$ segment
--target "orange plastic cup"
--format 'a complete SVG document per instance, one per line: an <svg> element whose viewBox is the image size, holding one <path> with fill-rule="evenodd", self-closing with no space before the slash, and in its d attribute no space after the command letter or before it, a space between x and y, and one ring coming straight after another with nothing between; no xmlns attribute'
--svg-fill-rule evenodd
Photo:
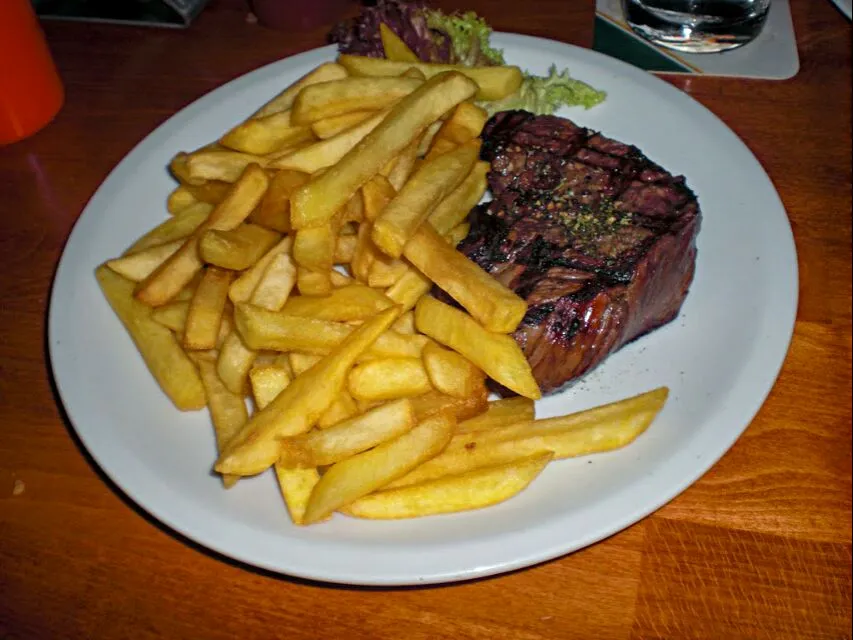
<svg viewBox="0 0 853 640"><path fill-rule="evenodd" d="M63 86L30 0L0 0L0 145L7 144L20 140L40 130L54 118L63 104L64 94Z"/></svg>

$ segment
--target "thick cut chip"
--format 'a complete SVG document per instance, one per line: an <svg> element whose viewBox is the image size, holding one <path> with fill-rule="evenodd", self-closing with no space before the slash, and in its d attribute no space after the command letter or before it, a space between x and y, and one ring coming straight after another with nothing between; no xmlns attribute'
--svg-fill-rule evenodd
<svg viewBox="0 0 853 640"><path fill-rule="evenodd" d="M164 244L153 246L106 262L107 266L120 275L134 282L139 282L143 280L181 248L184 242L181 238Z"/></svg>
<svg viewBox="0 0 853 640"><path fill-rule="evenodd" d="M379 26L380 36L386 58L390 60L405 62L420 62L419 58L389 26L382 22Z"/></svg>
<svg viewBox="0 0 853 640"><path fill-rule="evenodd" d="M217 180L232 183L237 181L249 165L256 164L264 168L269 161L263 156L226 150L215 150L213 151L201 151L188 155L186 159L186 165L189 177L189 184L199 184L203 181L210 180Z"/></svg>
<svg viewBox="0 0 853 640"><path fill-rule="evenodd" d="M470 396L462 399L447 395L435 390L430 391L425 394L410 399L419 420L446 411L451 413L459 420L466 420L479 415L486 411L488 403L488 391L484 384Z"/></svg>
<svg viewBox="0 0 853 640"><path fill-rule="evenodd" d="M282 438L307 432L343 389L349 372L357 360L395 320L399 310L393 307L378 314L356 329L326 357L293 381L269 406L253 415L245 426L219 458L215 468L221 473L231 473L241 475L253 475L262 472L277 461L279 454L279 443ZM315 513L313 521L323 516Z"/></svg>
<svg viewBox="0 0 853 640"><path fill-rule="evenodd" d="M215 363L202 359L197 359L197 364L207 397L207 403L216 436L217 447L219 451L223 450L229 441L241 429L248 419L248 412L242 395L232 393L223 384L216 372ZM223 475L222 480L226 488L233 486L239 478L232 475Z"/></svg>
<svg viewBox="0 0 853 640"><path fill-rule="evenodd" d="M440 74L429 80L394 106L382 122L336 164L301 188L293 195L291 215L293 226L298 229L321 225L326 222L369 180L392 158L398 154L422 133L424 129L457 104L471 97L476 91L476 85L462 74L456 73Z"/></svg>
<svg viewBox="0 0 853 640"><path fill-rule="evenodd" d="M378 290L359 284L356 283L334 289L329 296L322 298L298 296L290 298L281 311L287 314L308 317L332 321L362 320L371 317L381 310L391 307L394 303Z"/></svg>
<svg viewBox="0 0 853 640"><path fill-rule="evenodd" d="M290 253L292 246L292 239L288 235L272 248L251 267L242 273L232 284L229 290L229 298L235 303L248 302L256 288L264 277L267 270L278 255Z"/></svg>
<svg viewBox="0 0 853 640"><path fill-rule="evenodd" d="M349 113L323 119L316 121L311 124L311 129L318 138L325 139L332 137L354 126L375 115L376 111L354 111Z"/></svg>
<svg viewBox="0 0 853 640"><path fill-rule="evenodd" d="M423 421L406 433L365 452L356 455L335 464L326 471L312 492L304 517L304 523L315 522L337 510L370 493L401 476L438 453L446 444L456 421L447 414L440 414Z"/></svg>
<svg viewBox="0 0 853 640"><path fill-rule="evenodd" d="M365 110L383 110L418 88L423 82L416 79L401 77L348 77L343 79L314 85L306 88L297 96L292 109L294 123L301 125L309 125L317 121L327 118Z"/></svg>
<svg viewBox="0 0 853 640"><path fill-rule="evenodd" d="M286 147L314 139L313 131L309 127L294 123L291 109L267 116L250 119L238 125L221 138L220 143L225 146L238 151L250 154L263 155L271 153Z"/></svg>
<svg viewBox="0 0 853 640"><path fill-rule="evenodd" d="M372 239L385 254L398 259L403 254L403 248L430 214L435 205L457 188L468 175L479 155L480 140L473 140L454 150L422 164L415 174L404 184L399 192L388 204L373 224Z"/></svg>
<svg viewBox="0 0 853 640"><path fill-rule="evenodd" d="M205 232L200 239L199 250L202 260L206 263L227 269L242 271L252 265L280 240L279 234L264 227L249 223L244 223L231 230L210 230Z"/></svg>
<svg viewBox="0 0 853 640"><path fill-rule="evenodd" d="M293 192L307 182L310 177L308 173L292 170L278 170L272 177L268 188L258 207L249 216L249 221L270 229L284 233L291 232L290 215L290 199Z"/></svg>
<svg viewBox="0 0 853 640"><path fill-rule="evenodd" d="M524 423L535 419L535 404L533 400L519 396L497 400L489 403L486 412L473 418L460 422L457 426L457 434L462 434L494 428L516 423Z"/></svg>
<svg viewBox="0 0 853 640"><path fill-rule="evenodd" d="M513 338L507 335L490 332L465 313L439 301L430 296L424 296L418 303L415 311L416 325L419 331L463 355L494 380L505 387L521 395L535 400L541 398L541 392L532 373L530 366L520 348Z"/></svg>
<svg viewBox="0 0 853 640"><path fill-rule="evenodd" d="M431 383L438 390L454 397L465 398L474 394L479 387L484 384L484 374L470 362L456 352L443 348L432 342L425 344L422 358Z"/></svg>
<svg viewBox="0 0 853 640"><path fill-rule="evenodd" d="M136 241L124 254L128 255L177 240L182 240L192 235L195 230L204 223L213 209L212 205L205 203L195 203L175 215L156 227Z"/></svg>
<svg viewBox="0 0 853 640"><path fill-rule="evenodd" d="M474 166L469 174L461 184L441 201L432 211L429 216L428 221L439 234L444 235L466 219L471 209L479 203L487 189L487 176L490 166L488 162L478 161Z"/></svg>
<svg viewBox="0 0 853 640"><path fill-rule="evenodd" d="M228 290L233 276L233 272L211 266L206 269L197 289L189 304L183 338L183 343L186 348L199 350L212 349L216 347L227 299Z"/></svg>
<svg viewBox="0 0 853 640"><path fill-rule="evenodd" d="M476 469L459 475L447 476L428 482L378 492L355 501L343 510L346 514L362 518L381 519L394 519L418 517L478 509L500 503L520 493L537 477L554 456L551 452L541 452L527 457L517 457L502 464Z"/></svg>
<svg viewBox="0 0 853 640"><path fill-rule="evenodd" d="M332 81L347 77L348 73L341 65L334 63L324 63L314 69L264 104L252 117L256 118L268 116L291 108L296 97L303 88L314 84Z"/></svg>
<svg viewBox="0 0 853 640"><path fill-rule="evenodd" d="M348 381L348 389L355 399L366 401L386 400L421 395L431 390L430 380L421 358L397 358L391 359L375 360L358 365L350 373Z"/></svg>
<svg viewBox="0 0 853 640"><path fill-rule="evenodd" d="M198 202L190 190L186 186L181 184L172 191L167 199L167 209L170 214L174 215L194 204Z"/></svg>
<svg viewBox="0 0 853 640"><path fill-rule="evenodd" d="M338 57L338 62L354 76L399 76L412 66L421 71L429 80L438 75L449 72L457 72L465 75L477 84L476 99L486 101L499 100L514 93L521 86L523 76L519 67L513 66L468 67L461 65L426 63L397 62L391 60L343 54Z"/></svg>
<svg viewBox="0 0 853 640"><path fill-rule="evenodd" d="M151 318L152 309L133 298L134 283L120 276L105 266L100 266L96 272L97 280L108 302L128 332L157 383L179 410L195 410L203 408L206 403L205 393L197 368L181 347L172 331Z"/></svg>

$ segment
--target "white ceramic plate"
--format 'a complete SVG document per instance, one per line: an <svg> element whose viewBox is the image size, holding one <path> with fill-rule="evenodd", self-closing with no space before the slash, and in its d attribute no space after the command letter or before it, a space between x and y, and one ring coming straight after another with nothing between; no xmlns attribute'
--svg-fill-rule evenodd
<svg viewBox="0 0 853 640"><path fill-rule="evenodd" d="M416 584L460 580L504 572L567 554L614 533L650 514L694 482L731 446L753 418L771 388L787 352L797 305L797 260L786 213L768 177L745 145L711 113L674 87L627 64L584 49L530 37L502 34L495 37L509 61L540 74L553 62L610 94L606 102L592 110L567 109L562 114L622 141L633 143L675 174L684 174L700 199L704 217L695 282L678 319L619 352L574 388L537 404L542 417L581 409L666 384L672 389L669 403L648 431L633 444L617 452L554 463L520 497L482 511L410 521L363 521L340 516L320 525L300 529L291 525L271 473L243 481L227 493L210 471L216 450L207 412L180 414L161 393L97 287L93 272L100 262L120 254L132 241L167 216L163 204L173 184L165 169L172 154L208 143L313 66L335 57L330 47L301 54L257 70L218 89L183 110L152 133L119 164L90 201L69 238L54 282L49 319L49 349L57 385L74 428L97 463L123 491L160 521L210 549L252 565L287 574L333 582L381 585Z"/></svg>
<svg viewBox="0 0 853 640"><path fill-rule="evenodd" d="M853 0L831 0L841 12L850 20L853 15Z"/></svg>

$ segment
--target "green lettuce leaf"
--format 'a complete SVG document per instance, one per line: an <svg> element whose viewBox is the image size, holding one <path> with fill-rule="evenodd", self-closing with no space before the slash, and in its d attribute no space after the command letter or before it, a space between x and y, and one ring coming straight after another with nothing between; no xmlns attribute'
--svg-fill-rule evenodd
<svg viewBox="0 0 853 640"><path fill-rule="evenodd" d="M555 65L551 65L547 76L536 76L526 73L523 83L517 92L499 101L485 102L479 104L491 115L499 111L517 109L523 109L538 114L552 114L562 106L582 106L586 109L594 107L606 98L606 93L598 90L583 82L570 77L568 68L558 73Z"/></svg>
<svg viewBox="0 0 853 640"><path fill-rule="evenodd" d="M426 9L428 27L442 33L450 39L451 49L451 62L468 66L501 65L505 64L503 51L492 47L489 42L492 30L487 23L474 12L446 15L440 11Z"/></svg>

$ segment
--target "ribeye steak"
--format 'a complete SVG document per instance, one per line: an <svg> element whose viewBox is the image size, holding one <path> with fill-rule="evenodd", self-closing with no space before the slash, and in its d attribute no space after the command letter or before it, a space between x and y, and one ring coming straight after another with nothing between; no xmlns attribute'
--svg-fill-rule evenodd
<svg viewBox="0 0 853 640"><path fill-rule="evenodd" d="M471 230L459 249L528 302L528 312L514 335L529 361L543 393L553 392L592 369L619 347L676 318L693 279L696 256L696 240L701 218L696 197L685 183L648 159L639 149L608 138L557 116L537 116L524 111L505 111L493 116L483 130L482 158L491 162L489 184L494 199L473 210Z"/></svg>

